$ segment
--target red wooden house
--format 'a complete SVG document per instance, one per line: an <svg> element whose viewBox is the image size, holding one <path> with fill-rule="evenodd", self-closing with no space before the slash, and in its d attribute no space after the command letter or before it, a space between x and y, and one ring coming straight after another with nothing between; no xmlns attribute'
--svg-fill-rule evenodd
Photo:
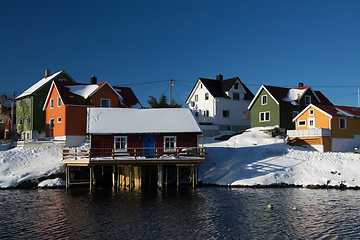
<svg viewBox="0 0 360 240"><path fill-rule="evenodd" d="M77 146L81 143L86 140L87 108L122 108L136 106L142 107L130 88L114 88L107 82L96 83L96 79L92 78L93 84L72 83L61 81L54 81L51 86L43 108L46 112L46 137L49 139L60 140L65 141L65 146Z"/></svg>

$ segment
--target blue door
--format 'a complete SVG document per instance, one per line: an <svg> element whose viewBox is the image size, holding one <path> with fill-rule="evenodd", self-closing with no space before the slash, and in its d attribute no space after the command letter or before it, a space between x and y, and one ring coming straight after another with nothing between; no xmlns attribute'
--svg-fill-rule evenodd
<svg viewBox="0 0 360 240"><path fill-rule="evenodd" d="M144 156L149 157L155 157L155 135L144 135L143 140Z"/></svg>

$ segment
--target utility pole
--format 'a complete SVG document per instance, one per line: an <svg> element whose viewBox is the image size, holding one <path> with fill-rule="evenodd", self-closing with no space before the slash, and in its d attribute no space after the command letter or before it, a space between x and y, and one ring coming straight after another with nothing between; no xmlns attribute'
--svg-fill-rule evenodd
<svg viewBox="0 0 360 240"><path fill-rule="evenodd" d="M169 105L171 108L171 103L172 99L171 101L172 95L172 80L170 77L170 88L169 101Z"/></svg>
<svg viewBox="0 0 360 240"><path fill-rule="evenodd" d="M12 141L13 137L14 133L13 134L14 130L14 116L15 100L15 92L13 92L12 104L11 113L11 127L10 138Z"/></svg>

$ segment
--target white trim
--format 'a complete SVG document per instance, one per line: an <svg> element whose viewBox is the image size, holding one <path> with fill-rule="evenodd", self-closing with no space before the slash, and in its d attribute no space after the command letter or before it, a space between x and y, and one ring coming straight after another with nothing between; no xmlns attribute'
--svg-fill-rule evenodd
<svg viewBox="0 0 360 240"><path fill-rule="evenodd" d="M111 99L105 98L100 98L100 107L109 108L111 108ZM102 106L102 101L104 100L108 100L109 105L107 106L109 107L106 107Z"/></svg>
<svg viewBox="0 0 360 240"><path fill-rule="evenodd" d="M313 109L309 109L309 116L314 116L315 114L315 110ZM313 111L312 113L310 112Z"/></svg>
<svg viewBox="0 0 360 240"><path fill-rule="evenodd" d="M315 118L316 117L309 117L308 119L307 117L308 127L309 128L315 128L316 127ZM310 121L313 121L313 125L310 124Z"/></svg>
<svg viewBox="0 0 360 240"><path fill-rule="evenodd" d="M339 118L339 129L346 130L347 128L347 123L346 118ZM344 120L345 126L345 128L341 128L341 120Z"/></svg>
<svg viewBox="0 0 360 240"><path fill-rule="evenodd" d="M320 108L312 104L308 104L310 105L306 105L308 106L306 107L291 121L294 122L302 115L311 107L312 107L317 110L328 116L330 118L332 118L332 115L331 115Z"/></svg>
<svg viewBox="0 0 360 240"><path fill-rule="evenodd" d="M275 101L278 106L279 104L279 103L266 88L264 85L262 85L253 99L249 105L247 109L250 110L252 106L257 99L259 95L263 89L267 92L270 97Z"/></svg>
<svg viewBox="0 0 360 240"><path fill-rule="evenodd" d="M61 117L57 117L57 123L61 123L62 120ZM60 118L60 122L59 120Z"/></svg>
<svg viewBox="0 0 360 240"><path fill-rule="evenodd" d="M54 100L52 97L50 100L50 109L53 109L54 105Z"/></svg>
<svg viewBox="0 0 360 240"><path fill-rule="evenodd" d="M123 100L123 98L110 84L106 81L94 91L90 94L89 94L88 98L90 97L95 93L106 84L107 85L114 91L116 95L118 95L119 98ZM89 84L92 85L98 85L96 84Z"/></svg>
<svg viewBox="0 0 360 240"><path fill-rule="evenodd" d="M127 136L114 136L114 151L117 152L127 152L127 145L128 141L127 140ZM126 140L125 141L125 147L123 148L116 148L116 144L117 142L121 143L121 138L122 139ZM117 141L118 138L120 141Z"/></svg>
<svg viewBox="0 0 360 240"><path fill-rule="evenodd" d="M54 118L50 118L52 119L49 119L49 129L54 129L55 125L55 121ZM53 121L53 125L51 128L51 121Z"/></svg>
<svg viewBox="0 0 360 240"><path fill-rule="evenodd" d="M261 105L267 105L268 101L267 100L267 95L261 95Z"/></svg>
<svg viewBox="0 0 360 240"><path fill-rule="evenodd" d="M57 98L57 107L61 107L61 99L59 95Z"/></svg>
<svg viewBox="0 0 360 240"><path fill-rule="evenodd" d="M259 112L259 122L261 122L266 122L271 120L270 111L266 111L264 112ZM269 113L269 118L267 121L266 117L266 113ZM262 121L261 118L261 114L264 114L264 120Z"/></svg>
<svg viewBox="0 0 360 240"><path fill-rule="evenodd" d="M306 122L308 121L304 120L299 120L298 123L298 127L306 127ZM304 122L304 125L300 125L300 122Z"/></svg>
<svg viewBox="0 0 360 240"><path fill-rule="evenodd" d="M177 136L164 136L163 140L164 152L172 152L176 150L177 144ZM174 140L174 146L169 148L166 147L166 142L167 144L166 138L173 138ZM171 142L173 141L168 141Z"/></svg>

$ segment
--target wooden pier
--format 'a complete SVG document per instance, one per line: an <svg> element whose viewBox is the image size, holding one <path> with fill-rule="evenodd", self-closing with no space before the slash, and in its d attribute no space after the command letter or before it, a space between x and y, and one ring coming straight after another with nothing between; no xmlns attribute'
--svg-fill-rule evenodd
<svg viewBox="0 0 360 240"><path fill-rule="evenodd" d="M83 184L87 184L92 188L106 185L115 188L126 188L130 189L139 188L156 183L158 188L163 188L163 186L176 181L176 185L179 186L182 175L188 175L189 182L195 187L198 182L198 166L205 161L205 152L204 148L178 148L167 151L162 148L151 149L137 148L130 148L125 152L118 152L111 149L64 148L62 152L62 162L66 168L66 187L68 188L72 185Z"/></svg>

